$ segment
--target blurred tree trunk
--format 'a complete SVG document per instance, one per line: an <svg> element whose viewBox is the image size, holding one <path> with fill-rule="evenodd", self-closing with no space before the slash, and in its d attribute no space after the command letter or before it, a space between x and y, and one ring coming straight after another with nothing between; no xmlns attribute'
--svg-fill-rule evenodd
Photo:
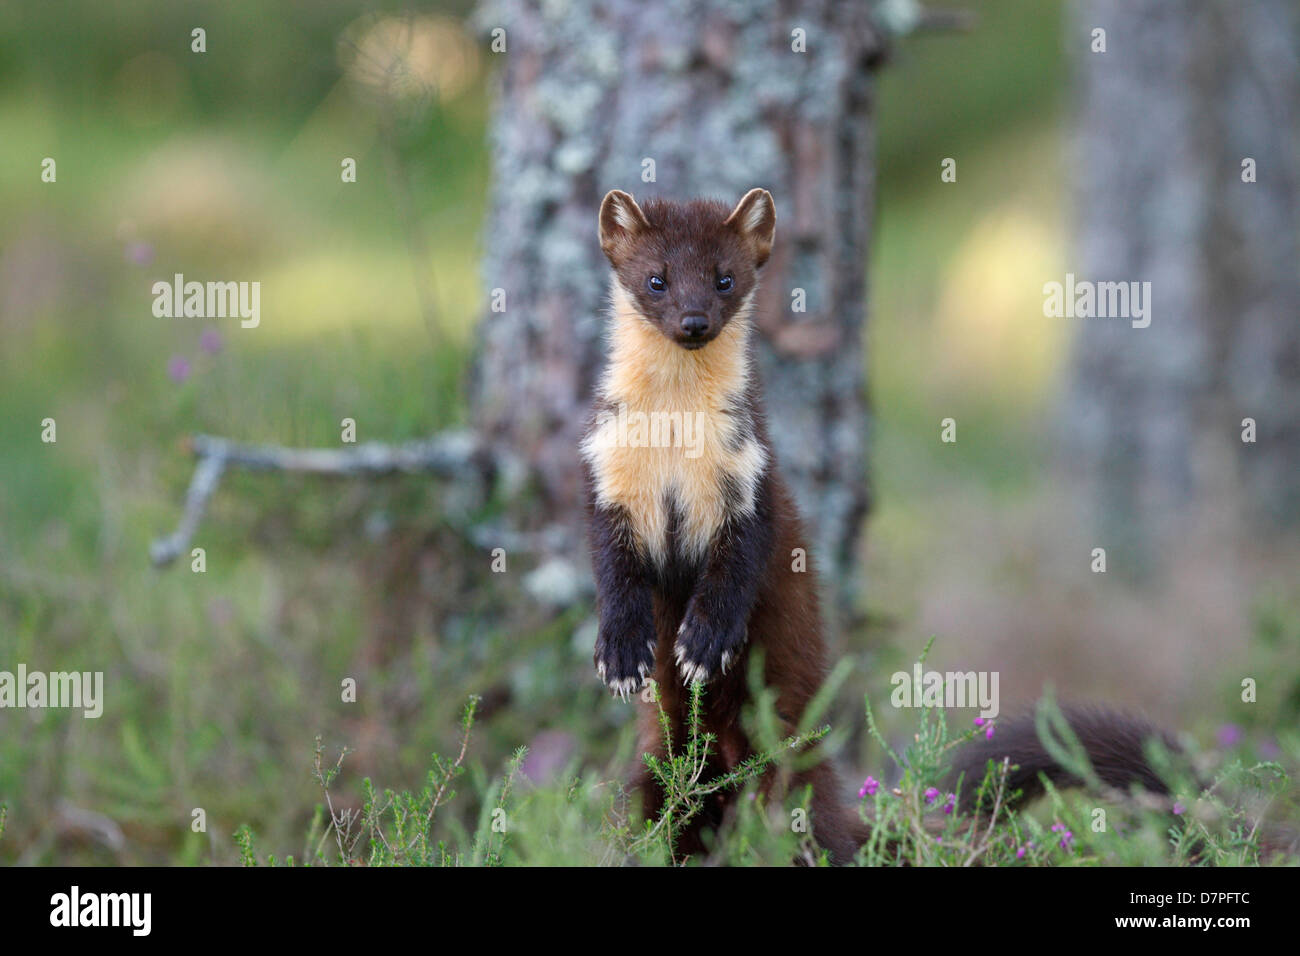
<svg viewBox="0 0 1300 956"><path fill-rule="evenodd" d="M1244 517L1257 529L1300 517L1300 67L1300 21L1295 0L1246 0L1233 4L1198 0L1077 0L1068 41L1077 53L1077 248L1072 267L1080 279L1151 281L1151 326L1138 330L1122 319L1080 319L1066 426L1075 464L1092 483L1109 537L1136 547L1151 559L1174 529L1215 511L1232 522ZM1107 52L1088 52L1093 29L1106 29ZM1244 418L1257 421L1257 443L1241 442ZM1243 182L1243 159L1254 159L1257 182Z"/></svg>
<svg viewBox="0 0 1300 956"><path fill-rule="evenodd" d="M576 543L581 514L577 445L592 388L602 365L610 272L596 241L596 209L608 188L623 188L638 198L711 196L733 202L754 185L771 189L778 208L777 245L765 272L757 309L764 377L778 458L816 535L815 556L843 609L856 589L857 541L868 503L865 446L869 422L864 395L865 278L873 189L872 66L880 54L880 39L862 2L645 3L638 0L492 0L477 17L484 34L503 27L508 49L498 57L499 88L492 128L493 188L486 234L485 286L505 292L505 312L485 314L471 390L477 425L491 441L521 457L539 495L535 517L570 527ZM791 310L796 288L806 293L806 313ZM795 29L805 30L807 52L793 52ZM642 177L652 160L655 181Z"/></svg>

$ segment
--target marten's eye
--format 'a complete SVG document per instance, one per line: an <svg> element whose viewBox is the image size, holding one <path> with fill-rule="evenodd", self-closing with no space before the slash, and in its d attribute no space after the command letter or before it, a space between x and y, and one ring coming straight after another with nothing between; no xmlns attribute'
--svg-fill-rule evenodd
<svg viewBox="0 0 1300 956"><path fill-rule="evenodd" d="M666 291L666 280L661 276L656 274L649 277L647 283L650 292L658 294Z"/></svg>
<svg viewBox="0 0 1300 956"><path fill-rule="evenodd" d="M719 277L715 281L715 287L719 293L727 293L732 290L734 283L732 275L724 275Z"/></svg>

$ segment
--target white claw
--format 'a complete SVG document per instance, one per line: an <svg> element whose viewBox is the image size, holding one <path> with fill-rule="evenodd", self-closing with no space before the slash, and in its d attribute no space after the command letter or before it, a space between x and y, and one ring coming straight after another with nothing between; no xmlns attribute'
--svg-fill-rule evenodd
<svg viewBox="0 0 1300 956"><path fill-rule="evenodd" d="M708 669L701 664L694 664L684 661L680 663L679 670L684 683L707 682L708 678Z"/></svg>
<svg viewBox="0 0 1300 956"><path fill-rule="evenodd" d="M639 679L631 677L608 682L609 687L614 696L618 697L625 702L630 702L631 698L640 688L645 686L646 680L644 676Z"/></svg>

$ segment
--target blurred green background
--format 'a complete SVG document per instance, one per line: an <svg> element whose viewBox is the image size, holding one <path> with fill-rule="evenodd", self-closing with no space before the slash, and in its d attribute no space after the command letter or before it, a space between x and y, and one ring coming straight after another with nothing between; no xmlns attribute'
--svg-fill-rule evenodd
<svg viewBox="0 0 1300 956"><path fill-rule="evenodd" d="M174 528L193 465L183 440L196 432L299 446L336 444L341 418L357 419L360 441L412 439L464 421L462 382L485 293L478 280L479 234L488 188L489 63L460 3L434 7L420 23L434 94L414 104L408 121L380 129L365 102L367 42L396 3L26 3L0 9L0 668L104 670L108 705L98 721L53 710L0 712L0 800L9 807L3 862L233 862L232 829L248 822L275 853L298 849L319 793L308 772L315 737L357 749L343 789L354 794L360 772L393 786L419 786L431 750L455 750L456 717L468 693L488 695L474 755L476 780L498 772L513 746L532 744L537 778L580 763L615 776L628 753L628 713L593 679L583 613L521 615L517 626L486 631L475 623L488 608L521 598L511 580L494 587L464 573L464 550L439 522L446 488L418 477L371 482L238 473L227 475L195 542L207 548L207 573L149 566L149 541ZM1067 324L1009 322L1040 310L1039 277L1062 274L1069 236L1062 159L1067 81L1059 3L987 0L974 31L905 39L880 77L878 219L871 262L870 385L877 418L872 461L878 504L867 531L871 628L842 647L861 664L844 714L855 721L862 689L878 695L934 632L940 668L1004 666L1003 695L1030 701L1046 678L1077 694L1136 700L1211 737L1217 723L1250 721L1230 710L1236 677L1219 666L1227 653L1280 657L1294 626L1287 579L1205 590L1115 601L1078 584L1044 589L1043 542L1053 537L1049 426L1069 343ZM277 319L251 334L235 324L153 318L151 283L174 274L256 276ZM853 733L844 761L856 770L880 769L882 756ZM191 56L188 35L194 24L238 55ZM956 448L935 442L939 419L960 408L964 440ZM430 277L437 323L424 322L416 293L420 273ZM936 174L944 156L959 157L959 184L943 185ZM339 674L357 677L360 702L339 701ZM410 229L431 237L427 261L411 258ZM359 183L340 184L339 157L358 159ZM1212 644L1191 638L1187 626L1229 629ZM39 442L39 422L57 419L58 444ZM190 832L191 808L206 808L208 834ZM57 158L57 184L39 181L44 156Z"/></svg>

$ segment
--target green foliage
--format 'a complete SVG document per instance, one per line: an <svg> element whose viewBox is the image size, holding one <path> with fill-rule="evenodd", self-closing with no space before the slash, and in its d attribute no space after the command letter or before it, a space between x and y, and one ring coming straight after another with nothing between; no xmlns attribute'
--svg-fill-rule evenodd
<svg viewBox="0 0 1300 956"><path fill-rule="evenodd" d="M865 810L875 828L860 857L866 865L1123 865L1127 866L1250 865L1261 863L1260 818L1270 807L1257 797L1273 798L1287 790L1287 777L1279 764L1231 765L1222 769L1210 785L1198 791L1185 767L1175 767L1168 754L1151 753L1153 763L1176 796L1174 803L1145 801L1114 793L1103 795L1086 754L1050 694L1043 698L1037 711L1038 736L1054 759L1076 776L1092 784L1066 794L1044 779L1047 795L1039 806L1012 808L1018 794L1007 789L1008 764L989 764L981 780L959 782L957 794L936 794L954 749L973 738L975 731L952 735L942 710L923 709L914 739L900 757L878 731L868 700L867 711L872 734L903 770L901 780L892 790L878 789ZM977 788L975 805L990 808L986 814L965 814L950 807L963 786Z"/></svg>
<svg viewBox="0 0 1300 956"><path fill-rule="evenodd" d="M526 748L516 750L501 781L486 800L468 854L449 849L447 843L431 836L439 809L456 797L453 783L465 773L465 760L480 698L469 697L461 717L461 744L456 757L449 759L435 753L425 787L417 793L387 789L380 794L368 777L361 782L363 800L359 809L335 805L333 789L343 771L345 759L352 751L344 747L332 763L326 759L323 745L317 737L311 773L320 790L323 802L317 805L308 834L303 860L309 865L429 866L468 865L500 865L509 829L504 823ZM252 829L243 824L236 830L235 839L244 865L256 865ZM275 856L269 855L266 861L274 866ZM287 857L286 865L294 865L294 857Z"/></svg>
<svg viewBox="0 0 1300 956"><path fill-rule="evenodd" d="M477 242L488 178L486 73L458 99L431 108L424 122L375 136L373 109L345 101L336 54L341 29L388 3L300 5L291 19L248 2L205 3L198 20L172 3L131 5L0 4L0 249L11 274L1 332L0 659L43 668L72 665L104 670L109 705L98 722L51 711L7 712L0 742L1 862L105 863L104 847L49 839L60 804L93 810L130 829L119 863L255 863L254 842L277 849L265 862L526 863L540 865L671 861L669 824L650 842L628 828L621 782L632 759L625 711L591 679L587 609L503 622L493 612L526 605L515 574L465 580L479 556L447 528L452 493L418 476L366 483L230 473L200 530L208 572L149 567L148 542L174 526L193 466L182 439L202 430L246 440L321 446L337 442L339 417L355 417L364 440L407 440L465 420L462 380L483 299ZM872 384L878 497L871 599L905 620L933 558L953 540L948 502L973 485L1020 496L1036 482L1046 444L1026 419L1044 404L1003 350L961 393L962 442L940 447L933 424L954 402L940 363L957 333L934 313L961 249L984 251L976 276L1041 241L1038 230L977 232L987 216L1003 222L1009 201L1056 244L1061 175L1053 136L1061 73L1059 3L1028 19L1018 1L984 3L973 33L906 38L880 81L880 227L873 239ZM1289 766L1300 754L1297 726L1296 614L1280 600L1260 603L1254 672L1280 687L1249 709L1224 696L1205 717L1243 725L1242 773L1268 764L1247 748L1274 742ZM266 317L256 333L221 323L222 351L203 353L198 323L154 319L147 284L173 272L264 281ZM763 797L752 778L731 782L744 796L711 855L733 863L815 861L818 853L788 823L808 796ZM945 859L917 834L941 815L900 780L906 799L867 800L863 812L885 814L869 863ZM536 786L511 773L512 754L542 728L572 738L569 766ZM767 692L760 690L749 732L779 774L808 756L786 747ZM473 753L423 763L430 752L458 754L457 716L470 689L504 702L477 720ZM669 771L684 814L714 780L690 782L690 744ZM414 280L431 271L440 327L429 335ZM322 796L322 776L338 813L356 807L352 857ZM191 833L189 809L204 806L214 834L241 828L235 842ZM349 741L360 752L346 764L325 758L320 739ZM340 185L336 158L358 150L359 183ZM835 753L858 721L839 720L817 746ZM364 690L357 704L338 704L338 675L355 676ZM58 156L58 185L39 182L32 157ZM207 24L210 52L199 59L187 50L193 23ZM961 187L938 183L938 160L958 156ZM799 731L829 722L831 685ZM1164 859L1165 826L1133 853ZM34 440L44 416L58 417L57 446ZM167 378L170 356L193 361L186 382ZM509 834L481 829L495 809L508 810ZM1053 861L1051 834L1039 842L1029 862ZM906 754L918 767L944 758L923 750ZM370 828L405 849L372 848ZM955 295L964 315L985 295ZM892 852L895 821L910 840ZM315 739L320 763L302 771ZM428 248L412 252L416 224ZM434 5L455 16L469 4ZM1019 323L1010 342L1033 338Z"/></svg>
<svg viewBox="0 0 1300 956"><path fill-rule="evenodd" d="M690 688L689 725L685 748L675 749L668 715L663 709L658 687L651 683L652 698L657 707L665 751L664 759L648 753L643 758L653 780L663 793L663 805L657 818L645 821L645 829L629 845L628 852L636 857L675 863L680 861L677 846L681 833L701 811L706 798L724 791L738 791L757 781L763 773L776 765L784 753L802 751L823 738L830 728L825 727L787 737L775 748L755 753L729 772L704 777L717 741L715 735L702 730L702 711L705 687L696 681Z"/></svg>
<svg viewBox="0 0 1300 956"><path fill-rule="evenodd" d="M437 754L423 790L378 793L368 778L363 781L360 809L338 808L330 790L338 784L348 750L329 763L318 740L312 772L323 796L309 830L304 860L310 865L677 865L706 862L746 865L826 864L812 832L791 823L811 801L807 790L776 796L779 787L764 787L765 774L779 775L815 757L812 748L826 744L828 726L785 737L727 773L708 774L717 740L701 726L706 688L692 685L686 741L674 742L656 685L649 685L664 737L664 758L644 753L642 760L665 796L656 818L635 822L626 792L592 775L566 775L552 786L534 786L521 775L527 748L516 749L498 778L476 784L476 823L471 829L437 811L459 795L452 784L477 765L468 758L478 699L470 698L462 712L460 748L452 760ZM1045 781L1047 795L1037 806L1014 807L1018 795L1008 788L1009 763L988 764L981 779L957 781L955 793L940 790L955 751L984 730L953 731L942 708L920 708L910 742L899 752L884 737L868 697L864 706L869 732L901 773L894 787L879 785L859 805L870 834L855 862L866 866L1248 865L1295 860L1262 854L1260 819L1289 787L1280 764L1230 762L1203 788L1165 751L1150 756L1178 798L1172 806L1115 793L1101 799L1091 786L1067 794ZM1097 782L1086 754L1050 693L1036 711L1040 738L1058 761L1082 780ZM725 790L741 796L702 860L683 857L678 839L709 798ZM241 825L234 835L242 863L255 865L252 828ZM751 730L774 718L770 700L761 698L745 719ZM957 800L965 787L975 787L981 814L962 813Z"/></svg>
<svg viewBox="0 0 1300 956"><path fill-rule="evenodd" d="M233 836L234 841L239 850L240 863L245 867L258 865L253 847L255 840L253 832L249 826L245 824L237 828Z"/></svg>

